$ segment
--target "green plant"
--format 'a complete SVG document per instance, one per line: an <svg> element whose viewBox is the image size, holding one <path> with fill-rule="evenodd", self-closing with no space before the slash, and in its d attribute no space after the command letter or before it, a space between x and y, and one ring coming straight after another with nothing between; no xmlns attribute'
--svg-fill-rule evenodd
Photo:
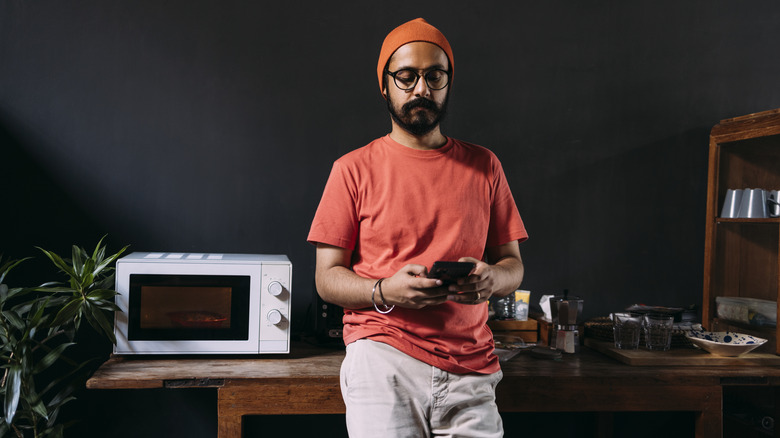
<svg viewBox="0 0 780 438"><path fill-rule="evenodd" d="M71 259L63 258L52 252L39 248L67 278L67 283L47 282L38 287L10 289L0 285L0 368L2 372L0 391L3 409L0 421L0 437L16 437L53 438L62 437L65 425L56 421L62 406L74 399L73 392L84 384L91 360L77 361L69 358L63 353L75 344L75 338L82 321L86 320L95 330L115 342L110 316L117 308L114 302L113 264L127 247L108 257L101 238L91 256L82 248L73 245ZM14 267L27 259L8 261L0 267L0 284ZM67 368L65 372L52 368L56 365Z"/></svg>

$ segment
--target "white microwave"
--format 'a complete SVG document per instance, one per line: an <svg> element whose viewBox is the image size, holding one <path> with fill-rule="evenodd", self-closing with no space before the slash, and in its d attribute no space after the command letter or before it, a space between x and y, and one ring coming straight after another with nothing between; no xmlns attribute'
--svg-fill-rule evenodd
<svg viewBox="0 0 780 438"><path fill-rule="evenodd" d="M290 353L290 329L292 264L285 255L187 253L134 252L116 261L116 303L120 310L115 312L115 354L247 354Z"/></svg>

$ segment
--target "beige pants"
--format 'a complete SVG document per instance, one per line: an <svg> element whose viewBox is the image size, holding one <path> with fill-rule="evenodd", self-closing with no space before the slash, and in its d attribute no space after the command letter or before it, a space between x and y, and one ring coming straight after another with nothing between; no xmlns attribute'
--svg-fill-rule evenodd
<svg viewBox="0 0 780 438"><path fill-rule="evenodd" d="M341 390L347 409L347 429L351 438L491 437L503 437L503 426L495 401L495 388L503 375L501 371L491 375L467 374L463 375L446 372L415 359L383 343L369 340L359 340L347 346L346 356L341 368Z"/></svg>

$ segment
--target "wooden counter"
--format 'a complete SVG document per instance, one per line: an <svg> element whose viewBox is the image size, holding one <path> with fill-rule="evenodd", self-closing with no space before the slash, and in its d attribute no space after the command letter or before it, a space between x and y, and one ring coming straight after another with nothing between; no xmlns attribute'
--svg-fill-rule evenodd
<svg viewBox="0 0 780 438"><path fill-rule="evenodd" d="M561 360L536 359L525 351L502 365L504 378L497 388L497 402L501 412L610 412L633 411L690 411L696 413L696 437L722 437L722 413L723 387L730 385L780 386L780 368L772 366L630 366L583 346L578 354L565 354ZM218 438L240 438L242 433L242 417L246 415L272 415L305 413L318 414L337 414L345 412L339 386L339 369L344 354L343 350L328 350L295 343L292 354L284 356L259 356L248 358L220 358L208 357L184 358L114 357L101 366L87 384L89 389L116 389L216 387L218 395Z"/></svg>

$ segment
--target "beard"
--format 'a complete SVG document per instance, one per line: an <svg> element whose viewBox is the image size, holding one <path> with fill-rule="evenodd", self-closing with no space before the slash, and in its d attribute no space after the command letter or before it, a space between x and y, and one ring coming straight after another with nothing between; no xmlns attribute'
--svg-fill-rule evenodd
<svg viewBox="0 0 780 438"><path fill-rule="evenodd" d="M433 101L420 97L406 103L397 110L388 93L386 101L389 111L393 120L403 129L411 134L419 136L427 134L440 124L446 114L449 92L440 106ZM417 108L421 108L423 110L413 111Z"/></svg>

